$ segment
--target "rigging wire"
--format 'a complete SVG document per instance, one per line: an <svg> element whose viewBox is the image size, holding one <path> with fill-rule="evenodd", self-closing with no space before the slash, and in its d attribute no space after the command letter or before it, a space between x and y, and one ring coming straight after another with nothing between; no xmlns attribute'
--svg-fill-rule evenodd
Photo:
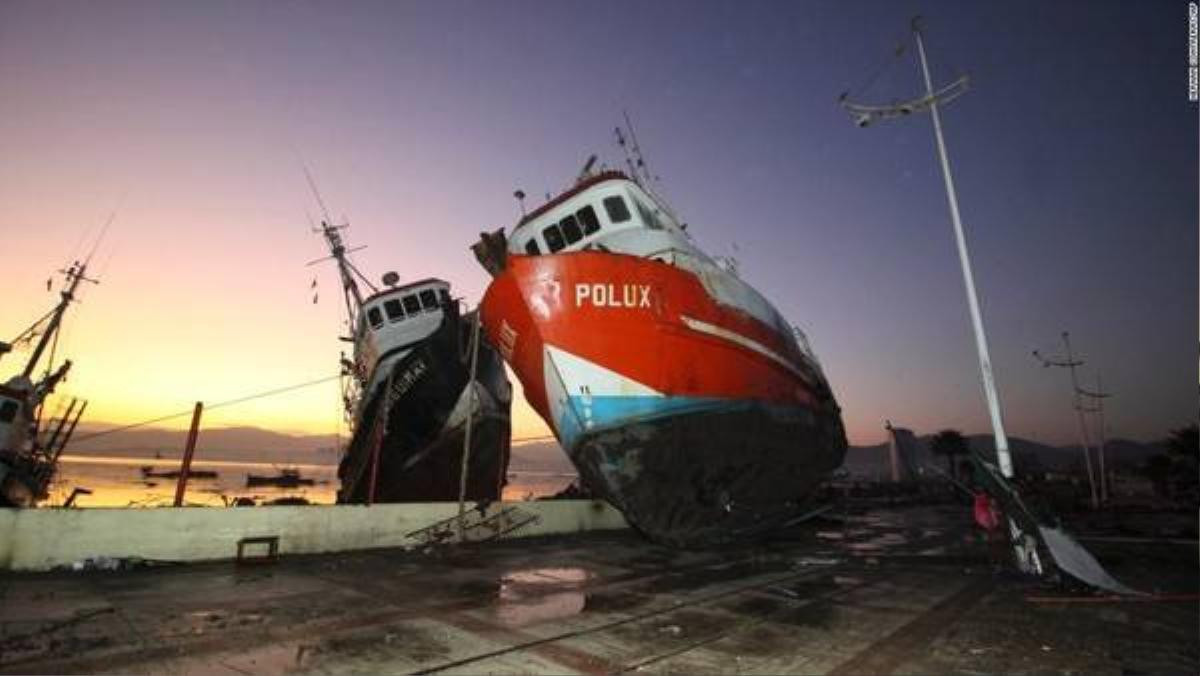
<svg viewBox="0 0 1200 676"><path fill-rule="evenodd" d="M37 335L37 328L53 315L57 311L57 306L55 306L32 324L9 343L15 348L23 342L31 342L33 338Z"/></svg>
<svg viewBox="0 0 1200 676"><path fill-rule="evenodd" d="M287 386L277 388L220 402L204 405L207 410L234 405L257 399L268 397L335 380L340 379L342 374L338 374ZM193 409L182 411L114 428L76 437L75 442L83 441L103 436L181 417L192 415Z"/></svg>
<svg viewBox="0 0 1200 676"><path fill-rule="evenodd" d="M885 57L873 72L869 74L859 86L848 90L842 94L842 99L847 98L850 94L859 95L863 94L873 86L889 67L893 66L911 47L912 36L907 34L897 41L897 46L889 56Z"/></svg>
<svg viewBox="0 0 1200 676"><path fill-rule="evenodd" d="M258 399L276 395L340 379L343 375L339 374L272 389L232 399L205 405L206 410L230 406ZM119 432L146 426L152 424L186 416L192 415L193 409L189 409L113 428L75 437L74 441L79 442ZM511 439L511 443L519 443L539 441L556 441L555 435L544 435L516 438Z"/></svg>

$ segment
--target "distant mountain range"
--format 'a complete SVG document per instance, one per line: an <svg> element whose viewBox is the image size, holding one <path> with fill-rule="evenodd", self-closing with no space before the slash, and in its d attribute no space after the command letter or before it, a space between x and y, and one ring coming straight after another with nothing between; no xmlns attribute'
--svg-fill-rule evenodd
<svg viewBox="0 0 1200 676"><path fill-rule="evenodd" d="M334 435L291 435L254 427L202 428L197 444L197 457L212 460L250 461L319 464L337 464L339 439ZM67 449L68 454L175 458L182 457L187 431L148 427L124 430L115 425L80 426ZM1036 462L1045 470L1071 471L1082 467L1083 457L1078 446L1052 446L1016 437L1009 437L1010 447L1018 462ZM572 472L572 465L553 440L513 445L513 469L543 472ZM1107 465L1113 469L1130 469L1142 465L1149 456L1166 451L1162 443L1146 443L1122 439L1106 441L1105 452ZM888 444L883 443L869 446L851 446L843 465L851 474L868 477L882 476L889 471ZM945 469L945 458L933 456L927 448L931 435L916 437L918 461ZM972 448L988 457L994 453L992 435L970 435L968 440Z"/></svg>
<svg viewBox="0 0 1200 676"><path fill-rule="evenodd" d="M293 435L248 426L237 427L201 429L197 441L196 456L212 460L287 462L295 463L334 464L338 461L338 438L334 435ZM112 455L130 457L149 457L181 458L188 431L149 427L123 429L115 425L96 424L87 426L81 425L65 452L77 455Z"/></svg>
<svg viewBox="0 0 1200 676"><path fill-rule="evenodd" d="M1079 445L1053 446L1009 436L1009 447L1018 465L1026 463L1051 471L1081 471L1085 461ZM1140 467L1150 456L1165 452L1165 446L1160 442L1145 443L1124 439L1112 439L1105 442L1106 467L1111 470L1130 470ZM843 467L853 475L869 477L882 476L890 471L888 443L869 446L853 446L849 449ZM916 458L920 464L933 464L939 469L946 469L946 459L942 456L934 456L929 450L929 442L933 435L916 436L917 449ZM972 449L985 457L994 458L994 441L992 435L968 435L967 440ZM1093 462L1096 463L1096 448L1093 443Z"/></svg>

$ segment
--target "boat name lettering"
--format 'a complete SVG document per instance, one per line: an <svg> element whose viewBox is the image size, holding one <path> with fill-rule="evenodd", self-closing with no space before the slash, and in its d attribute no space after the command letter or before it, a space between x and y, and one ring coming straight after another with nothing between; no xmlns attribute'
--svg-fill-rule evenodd
<svg viewBox="0 0 1200 676"><path fill-rule="evenodd" d="M575 307L581 307L586 303L596 307L629 308L650 308L650 285L632 284L599 284L577 283L575 287Z"/></svg>
<svg viewBox="0 0 1200 676"><path fill-rule="evenodd" d="M420 378L428 370L424 360L417 360L406 369L404 373L394 380L392 386L392 398L395 399L404 395Z"/></svg>

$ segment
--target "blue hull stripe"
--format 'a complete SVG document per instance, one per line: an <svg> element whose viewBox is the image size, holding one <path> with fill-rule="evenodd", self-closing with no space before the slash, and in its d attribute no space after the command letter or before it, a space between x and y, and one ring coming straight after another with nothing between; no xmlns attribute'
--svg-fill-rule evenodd
<svg viewBox="0 0 1200 676"><path fill-rule="evenodd" d="M813 422L813 412L806 407L793 404L770 403L751 400L710 397L634 396L569 396L569 406L563 407L557 426L558 437L565 450L571 451L581 435L672 416L715 411L731 411L759 407L768 412L771 417L781 422Z"/></svg>
<svg viewBox="0 0 1200 676"><path fill-rule="evenodd" d="M714 410L743 404L743 402L723 398L672 396L590 396L573 395L569 397L569 407L565 407L557 426L563 447L571 448L582 433L594 432L675 415Z"/></svg>

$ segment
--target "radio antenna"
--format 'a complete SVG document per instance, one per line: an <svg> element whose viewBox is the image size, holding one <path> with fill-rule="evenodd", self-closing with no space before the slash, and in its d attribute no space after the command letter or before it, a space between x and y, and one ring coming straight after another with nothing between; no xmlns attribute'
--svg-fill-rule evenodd
<svg viewBox="0 0 1200 676"><path fill-rule="evenodd" d="M618 145L621 149L629 176L635 181L639 180L628 145L621 127L619 126L614 129Z"/></svg>
<svg viewBox="0 0 1200 676"><path fill-rule="evenodd" d="M94 255L97 251L100 245L104 239L112 223L114 222L119 206L114 208L103 225L91 249L84 260L84 265L90 263Z"/></svg>
<svg viewBox="0 0 1200 676"><path fill-rule="evenodd" d="M322 212L325 223L332 223L333 221L318 189L315 181L312 176L310 171L307 166L302 164L302 168L311 191Z"/></svg>
<svg viewBox="0 0 1200 676"><path fill-rule="evenodd" d="M353 328L363 301L363 295L358 285L359 280L373 293L378 291L374 284L362 274L349 258L348 254L364 249L365 246L348 248L339 231L347 228L348 224L335 225L329 215L329 211L307 166L302 164L302 168L311 191L321 210L323 217L319 228L313 228L314 232L321 233L331 254L309 262L305 265L310 266L322 261L332 259L337 263L342 284L343 294L348 320Z"/></svg>
<svg viewBox="0 0 1200 676"><path fill-rule="evenodd" d="M630 118L627 111L623 110L623 115L626 127L629 133L633 155L637 168L641 170L644 179L649 186L653 179L647 165L639 144Z"/></svg>

